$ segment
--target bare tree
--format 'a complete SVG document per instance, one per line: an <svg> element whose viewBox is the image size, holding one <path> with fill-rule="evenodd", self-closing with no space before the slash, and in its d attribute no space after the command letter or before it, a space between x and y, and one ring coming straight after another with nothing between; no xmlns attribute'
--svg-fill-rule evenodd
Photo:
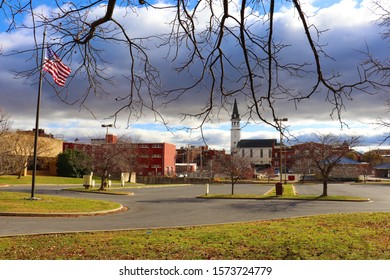
<svg viewBox="0 0 390 280"><path fill-rule="evenodd" d="M4 175L11 174L15 172L15 155L13 155L10 148L6 142L4 140L4 136L0 136L0 175Z"/></svg>
<svg viewBox="0 0 390 280"><path fill-rule="evenodd" d="M10 120L10 116L1 106L0 108L0 137L5 133L9 131L10 130L12 125L12 121Z"/></svg>
<svg viewBox="0 0 390 280"><path fill-rule="evenodd" d="M219 154L216 158L214 165L214 171L221 174L228 176L231 182L231 194L234 195L234 187L238 180L252 178L253 176L253 169L250 164L249 159L235 155Z"/></svg>
<svg viewBox="0 0 390 280"><path fill-rule="evenodd" d="M382 140L382 143L388 142L389 141L390 143L390 120L388 119L382 118L380 117L376 120L378 121L374 124L380 127L385 128L388 132L384 137ZM387 114L390 114L390 99L387 99L386 102L387 110ZM390 84L390 79L389 82Z"/></svg>
<svg viewBox="0 0 390 280"><path fill-rule="evenodd" d="M305 172L308 168L313 172L318 172L321 177L323 185L323 189L322 196L328 196L328 183L332 170L339 164L340 160L348 154L353 146L358 145L359 137L352 136L347 139L330 134L324 135L315 134L315 141L302 144L296 146L296 154L300 155L300 159L305 163L301 165L305 167Z"/></svg>
<svg viewBox="0 0 390 280"><path fill-rule="evenodd" d="M128 50L129 72L124 76L128 84L128 94L116 98L118 106L112 116L116 118L123 111L136 118L143 115L145 110L151 110L159 120L166 124L163 113L164 108L196 92L208 92L199 110L182 112L182 118L198 118L201 127L223 108L229 108L235 97L240 96L247 106L248 119L265 122L281 130L274 121L278 117L277 105L282 99L297 103L320 94L333 106L332 114L341 121L341 113L345 105L345 99L350 100L353 92L372 92L372 84L361 65L357 65L356 81L346 81L337 70L326 71L323 65L330 59L319 39L324 31L312 24L300 1L293 0L282 3L292 6L299 21L309 55L301 60L285 56L286 49L298 42L285 42L275 18L277 0L246 1L221 0L217 1L171 1L166 4L153 4L146 1L87 0L82 2L55 1L56 8L49 11L39 12L34 6L32 0L20 1L0 1L0 8L8 19L10 32L21 27L34 31L35 46L32 50L38 63L38 54L41 47L39 38L44 26L62 58L72 64L73 71L70 81L81 76L88 83L78 101L83 106L91 93L99 96L110 93L106 86L111 87L115 79L107 69L110 63L106 59L106 54L112 51L112 46L123 46ZM121 18L135 17L143 5L149 12L160 12L169 17L165 32L150 34L129 33ZM149 55L156 47L165 52L165 56L180 79L177 86L167 88L157 64ZM308 76L311 82L304 90L297 92L287 84L293 79L300 80ZM19 76L30 77L36 75L38 67L24 71L19 71ZM16 19L30 15L31 25Z"/></svg>
<svg viewBox="0 0 390 280"><path fill-rule="evenodd" d="M367 49L365 53L366 57L364 63L366 75L373 81L375 76L377 78L373 84L387 94L389 93L390 87L390 57L387 55L385 58L381 59L375 56L370 50L367 45ZM374 12L376 13L378 18L377 22L381 30L382 38L390 44L390 10L388 6L384 5L385 1L378 0L374 0L375 8ZM386 128L389 132L383 137L382 144L390 140L390 122L388 118L378 117L377 121L373 124L379 127ZM387 114L390 114L390 100L388 97L385 102L387 109Z"/></svg>
<svg viewBox="0 0 390 280"><path fill-rule="evenodd" d="M294 160L293 169L295 173L299 173L301 177L300 178L301 183L305 183L305 180L308 175L312 174L313 170L313 166L312 161L311 159L307 157L307 153L306 150L307 148L305 144L302 144L295 146L293 158Z"/></svg>
<svg viewBox="0 0 390 280"><path fill-rule="evenodd" d="M0 107L0 175L9 174L12 169L13 171L13 161L11 157L10 156L11 153L10 148L7 141L6 140L5 136L10 129L11 125L10 116L5 111L5 110Z"/></svg>
<svg viewBox="0 0 390 280"><path fill-rule="evenodd" d="M115 174L119 174L122 172L127 172L136 168L136 158L137 148L136 144L132 143L130 138L122 137L115 143L108 143L92 145L87 149L91 149L90 153L93 163L93 167L94 173L101 177L101 183L100 190L103 190L107 188L108 182L107 182L111 175Z"/></svg>
<svg viewBox="0 0 390 280"><path fill-rule="evenodd" d="M371 53L367 46L367 58L365 62L367 74L370 76L375 76L379 77L378 83L376 85L388 90L390 83L390 59L388 56L381 60L377 58ZM374 12L377 14L378 18L377 22L382 31L382 38L390 43L390 10L384 5L384 1L376 0L372 2L374 2L376 8Z"/></svg>
<svg viewBox="0 0 390 280"><path fill-rule="evenodd" d="M10 132L3 134L0 139L0 159L1 163L0 168L0 174L18 174L19 179L20 178L31 162L34 151L34 138L32 133L28 132L20 132L18 131L14 132L10 131ZM55 144L51 142L54 139L39 137L38 141L37 152L38 157L51 157L56 155L52 154L59 150L56 146L57 140ZM62 142L61 147L62 149Z"/></svg>

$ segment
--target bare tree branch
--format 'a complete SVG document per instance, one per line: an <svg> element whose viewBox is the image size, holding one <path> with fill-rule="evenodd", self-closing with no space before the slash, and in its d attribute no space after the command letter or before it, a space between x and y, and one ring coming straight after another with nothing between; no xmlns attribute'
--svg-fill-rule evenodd
<svg viewBox="0 0 390 280"><path fill-rule="evenodd" d="M300 61L289 60L284 57L286 51L290 46L279 37L275 17L277 1L244 1L238 2L230 0L208 1L172 1L167 4L150 4L145 1L88 0L78 3L56 0L56 7L44 12L37 11L31 0L8 1L1 0L0 7L9 22L8 33L22 28L34 31L35 46L28 50L20 50L16 54L31 52L38 66L38 52L42 47L39 42L39 30L46 25L51 43L63 60L71 64L73 71L68 84L82 80L84 92L74 100L68 101L67 87L61 92L53 85L59 96L66 103L88 107L87 100L92 95L99 97L112 96L112 88L119 83L127 82L128 93L114 98L119 106L111 114L114 119L124 113L137 119L149 112L153 112L156 119L168 126L164 113L164 109L194 95L198 95L201 106L197 109L181 112L182 119L193 118L198 120L199 125L192 128L201 128L223 110L229 110L233 100L238 97L242 104L246 104L248 121L262 122L281 129L273 120L278 117L277 105L281 102L288 101L296 105L317 95L324 95L326 101L333 106L330 115L343 122L342 114L347 100L351 100L355 91L373 95L380 86L385 86L388 79L388 65L369 56L367 64L357 65L355 81L348 81L337 71L326 72L323 66L327 60L333 60L327 54L324 46L318 43L323 31L311 24L300 1L296 0L290 1L299 18L311 56ZM142 9L157 10L170 15L172 19L166 33L146 34L137 37L123 23L120 17L125 10L126 18L135 17L142 4ZM110 71L111 62L107 55L114 47L127 49L127 72L120 77L114 77ZM164 72L150 56L155 48L167 52L161 57L172 67L166 71L174 71L181 80L173 86L162 78ZM297 92L289 86L286 78L301 79L314 76L308 89ZM30 80L38 74L36 68L18 71L19 76ZM381 85L370 78L379 72L384 74ZM17 19L22 16L31 17L32 25L28 26ZM380 24L387 29L388 25L388 13L383 16ZM388 39L388 30L383 36Z"/></svg>

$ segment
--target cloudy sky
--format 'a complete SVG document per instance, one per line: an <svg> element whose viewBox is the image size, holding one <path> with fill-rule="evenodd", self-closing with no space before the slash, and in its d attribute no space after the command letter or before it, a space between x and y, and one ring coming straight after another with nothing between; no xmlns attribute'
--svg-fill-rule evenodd
<svg viewBox="0 0 390 280"><path fill-rule="evenodd" d="M328 71L342 72L345 77L356 78L356 70L363 57L360 51L365 51L367 46L378 58L388 58L390 51L390 45L381 39L380 30L375 22L376 16L372 7L371 0L363 1L344 0L340 1L304 0L303 10L310 15L310 23L314 24L321 30L328 30L320 38L326 52L333 58L325 65ZM292 102L281 102L277 105L279 117L288 117L287 125L291 134L296 137L302 137L315 133L326 133L363 135L364 145L375 148L387 131L374 124L378 118L389 119L389 115L384 102L388 93L380 92L375 95L357 93L352 95L352 100L348 100L342 115L343 121L346 125L341 126L339 121L330 116L332 108L322 96L316 96L295 106ZM67 90L61 93L61 99L66 99L67 103L62 102L51 86L44 81L43 86L40 119L40 126L47 132L72 142L75 138L84 140L103 136L106 131L101 125L113 123L113 119L108 118L121 106L115 99L128 93L127 83L117 83L110 88L111 96L89 97L86 102L87 109L78 103L70 105L79 98L85 88L85 80L75 77ZM22 29L6 32L7 19L0 15L0 34L0 105L11 117L14 129L31 130L35 125L36 100L38 88L37 81L17 79L13 70L20 71L30 69L35 63L22 54L9 56L13 51L25 49L33 45L32 33ZM179 146L203 144L200 130L190 130L186 128L197 126L195 120L188 119L183 121L179 114L197 108L200 93L163 107L164 118L168 121L169 130L154 114L146 112L139 118L128 118L126 114L121 114L109 132L121 135L126 134L146 142L170 142ZM166 30L173 14L139 6L134 9L135 13L126 13L118 8L115 15L122 20L126 29L136 38L141 29L143 34L151 34ZM231 108L227 106L212 116L212 119L203 126L203 135L209 147L230 150L230 120ZM275 19L278 26L283 26L283 34L279 35L287 42L304 35L298 27L300 23L294 10L288 5L279 5ZM274 128L262 123L247 119L245 101L238 104L242 117L242 138L279 138L279 133ZM126 50L114 45L111 50L106 50L105 55L112 63L109 70L113 76L121 77L128 67L123 57ZM287 56L296 57L307 55L304 40L294 40L294 45L285 51ZM156 48L149 53L154 62L163 57L162 48ZM176 78L170 78L169 71L160 70L166 83L180 83ZM305 81L293 85L297 91L305 89ZM50 10L49 4L35 8ZM97 14L102 14L102 9L92 11ZM28 24L29 18L18 19ZM389 7L388 1L381 2ZM46 74L45 79L50 79L50 75Z"/></svg>

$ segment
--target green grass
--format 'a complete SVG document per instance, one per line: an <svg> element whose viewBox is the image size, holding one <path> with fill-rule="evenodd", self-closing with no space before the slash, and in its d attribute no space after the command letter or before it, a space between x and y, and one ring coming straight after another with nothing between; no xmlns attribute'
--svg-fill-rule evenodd
<svg viewBox="0 0 390 280"><path fill-rule="evenodd" d="M25 213L47 213L51 214L60 213L80 213L113 210L119 208L121 205L117 203L98 200L94 200L73 198L69 198L45 195L35 195L40 200L29 200L30 195L26 193L0 192L0 212Z"/></svg>
<svg viewBox="0 0 390 280"><path fill-rule="evenodd" d="M54 176L36 176L36 184L41 184L66 185L70 185L74 184L83 185L83 179L81 178L64 177ZM31 184L32 180L32 176L28 175L29 176L24 176L19 179L14 175L15 176L9 175L2 175L4 176L0 176L0 185L14 185ZM94 177L95 182L96 186L100 186L101 181L99 177ZM118 180L112 180L113 185L114 184L118 184L121 182Z"/></svg>
<svg viewBox="0 0 390 280"><path fill-rule="evenodd" d="M81 188L70 188L64 189L67 191L82 192L100 194L121 195L132 195L135 193L123 191L128 188L121 187L120 188L114 187L108 188L104 190L99 190L99 187L91 188L87 189L83 187Z"/></svg>
<svg viewBox="0 0 390 280"><path fill-rule="evenodd" d="M360 184L367 185L381 185L390 186L390 180L381 180L377 181L371 181L361 182L355 183L353 184L357 184L362 185Z"/></svg>
<svg viewBox="0 0 390 280"><path fill-rule="evenodd" d="M360 197L348 196L327 196L305 195L300 195L296 194L293 184L285 184L283 194L282 196L277 196L276 193L275 187L271 188L268 192L262 195L260 194L233 194L235 195L227 194L210 194L206 195L206 194L199 196L199 198L214 199L284 199L307 200L311 200L334 201L355 201L360 202L358 201L364 202L369 201L369 199Z"/></svg>
<svg viewBox="0 0 390 280"><path fill-rule="evenodd" d="M60 259L64 260L73 259L97 259L101 260L130 259L183 259L187 260L204 259L240 259L244 260L271 259L293 260L298 259L331 260L347 260L390 259L390 227L388 222L390 218L390 213L355 213L353 214L341 214L325 215L257 222L195 227L107 232L60 234L6 237L0 238L0 259Z"/></svg>
<svg viewBox="0 0 390 280"><path fill-rule="evenodd" d="M36 183L39 184L57 184L55 185L62 184L78 184L82 185L83 183L83 179L81 178L59 177L57 176L36 176ZM2 175L4 176L0 176L0 184L9 185L30 184L31 184L32 180L32 176L24 176L19 179L14 175L15 176L9 175Z"/></svg>

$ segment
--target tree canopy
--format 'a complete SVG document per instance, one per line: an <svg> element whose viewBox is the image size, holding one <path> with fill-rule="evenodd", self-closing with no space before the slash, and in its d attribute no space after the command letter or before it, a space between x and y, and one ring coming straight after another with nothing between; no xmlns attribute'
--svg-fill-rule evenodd
<svg viewBox="0 0 390 280"><path fill-rule="evenodd" d="M57 162L57 175L65 177L75 177L80 178L85 175L89 174L92 170L93 166L92 158L85 152L81 150L73 150L69 149L58 155Z"/></svg>

